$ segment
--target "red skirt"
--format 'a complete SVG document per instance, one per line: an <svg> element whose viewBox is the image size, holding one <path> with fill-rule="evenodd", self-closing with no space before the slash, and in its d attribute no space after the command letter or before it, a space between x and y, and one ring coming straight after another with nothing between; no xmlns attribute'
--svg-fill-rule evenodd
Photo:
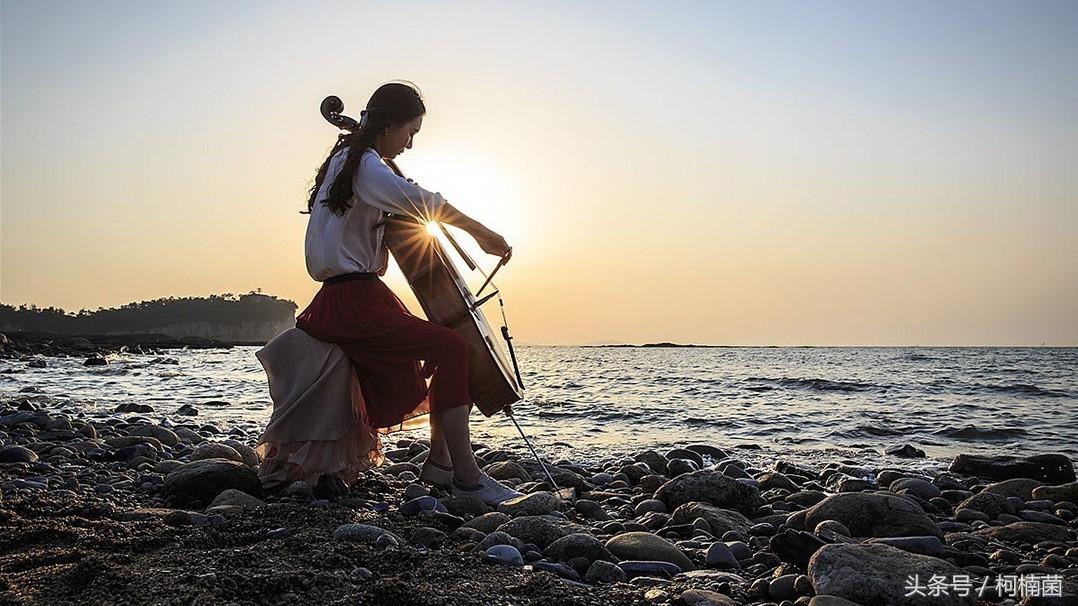
<svg viewBox="0 0 1078 606"><path fill-rule="evenodd" d="M417 317L410 313L400 299L379 279L345 281L334 284L324 283L309 305L297 318L296 326L316 339L337 344L352 362L358 378L371 426L377 428L393 428L414 417L472 403L468 389L468 346L462 337L452 330Z"/></svg>

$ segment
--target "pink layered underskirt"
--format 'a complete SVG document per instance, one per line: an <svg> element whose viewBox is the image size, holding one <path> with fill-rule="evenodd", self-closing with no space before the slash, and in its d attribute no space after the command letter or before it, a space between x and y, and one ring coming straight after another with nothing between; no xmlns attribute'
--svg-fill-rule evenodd
<svg viewBox="0 0 1078 606"><path fill-rule="evenodd" d="M376 428L372 426L354 367L341 348L334 344L317 340L298 328L292 328L281 333L255 353L267 374L273 407L272 415L255 448L261 459L259 476L264 487L270 490L300 479L314 487L322 474L335 474L350 486L364 470L383 464L381 435L394 431L426 426L427 415L416 416L391 427Z"/></svg>

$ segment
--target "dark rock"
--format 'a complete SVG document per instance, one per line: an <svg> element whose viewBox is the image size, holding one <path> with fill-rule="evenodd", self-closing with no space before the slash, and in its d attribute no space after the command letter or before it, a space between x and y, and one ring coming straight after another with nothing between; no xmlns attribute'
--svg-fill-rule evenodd
<svg viewBox="0 0 1078 606"><path fill-rule="evenodd" d="M487 534L495 531L496 529L510 520L509 516L503 513L497 512L491 512L474 518L464 524L463 527L475 529Z"/></svg>
<svg viewBox="0 0 1078 606"><path fill-rule="evenodd" d="M1024 543L1033 544L1044 541L1064 542L1074 540L1074 532L1063 526L1027 521L1022 521L1000 526L989 527L974 531L974 535L1006 543L1020 544Z"/></svg>
<svg viewBox="0 0 1078 606"><path fill-rule="evenodd" d="M779 556L783 561L795 564L803 568L815 552L826 544L821 538L809 532L791 529L785 529L769 539L768 544L772 552Z"/></svg>
<svg viewBox="0 0 1078 606"><path fill-rule="evenodd" d="M616 557L625 560L641 560L669 562L675 565L681 570L692 570L696 568L685 554L670 542L648 532L629 532L617 535L608 540L605 546L608 551Z"/></svg>
<svg viewBox="0 0 1078 606"><path fill-rule="evenodd" d="M902 445L904 446L892 448L885 450L886 454L898 457L907 458L925 458L926 454L924 451L909 444Z"/></svg>
<svg viewBox="0 0 1078 606"><path fill-rule="evenodd" d="M747 515L752 514L764 502L756 488L728 477L721 473L713 470L701 470L679 476L666 482L655 492L655 497L663 501L672 509L694 501L707 503L717 507L736 510Z"/></svg>
<svg viewBox="0 0 1078 606"><path fill-rule="evenodd" d="M922 588L933 574L951 580L957 575L965 574L963 570L945 560L906 552L888 545L876 544L831 544L821 547L808 563L807 572L817 593L837 596L862 604L875 604L893 606L971 606L977 603L975 591L964 597L952 591L933 596L922 590L921 595L908 591L909 579L920 578Z"/></svg>
<svg viewBox="0 0 1078 606"><path fill-rule="evenodd" d="M592 583L611 583L624 582L628 579L626 574L618 565L602 560L595 560L589 567L584 576L585 582Z"/></svg>
<svg viewBox="0 0 1078 606"><path fill-rule="evenodd" d="M553 493L546 491L537 491L507 500L498 505L497 510L512 517L524 515L532 516L548 514L556 510L560 501Z"/></svg>
<svg viewBox="0 0 1078 606"><path fill-rule="evenodd" d="M124 403L115 407L114 412L129 413L140 413L144 414L149 413L153 413L154 409L149 405L134 403Z"/></svg>
<svg viewBox="0 0 1078 606"><path fill-rule="evenodd" d="M919 478L904 478L893 481L887 488L892 492L897 493L904 490L921 498L926 500L940 496L941 492L939 488L930 482Z"/></svg>
<svg viewBox="0 0 1078 606"><path fill-rule="evenodd" d="M711 533L718 536L732 530L747 534L752 522L739 512L699 502L690 502L677 507L672 514L671 521L677 524L693 523L697 518L702 518L708 523Z"/></svg>
<svg viewBox="0 0 1078 606"><path fill-rule="evenodd" d="M1009 504L1006 497L999 494L986 492L982 492L973 495L955 506L955 510L970 509L981 512L987 515L989 519L993 519L1002 513L1015 513L1014 509Z"/></svg>
<svg viewBox="0 0 1078 606"><path fill-rule="evenodd" d="M1017 497L1025 501L1033 499L1032 492L1036 488L1045 484L1037 480L1026 478L1015 478L994 483L985 487L982 492L998 494L1007 497Z"/></svg>
<svg viewBox="0 0 1078 606"><path fill-rule="evenodd" d="M442 545L446 538L446 534L442 531L431 527L420 527L414 529L411 533L409 539L411 544L432 549L436 549Z"/></svg>
<svg viewBox="0 0 1078 606"><path fill-rule="evenodd" d="M668 577L683 572L681 568L675 564L665 561L624 560L617 565L625 572L628 577L647 576L664 576Z"/></svg>
<svg viewBox="0 0 1078 606"><path fill-rule="evenodd" d="M207 459L184 464L167 474L162 489L162 494L178 506L208 503L221 492L230 488L242 491L254 496L262 496L261 484L255 470L239 462L217 459Z"/></svg>
<svg viewBox="0 0 1078 606"><path fill-rule="evenodd" d="M572 568L564 564L544 561L536 561L531 564L533 570L552 572L560 577L576 581L580 580L580 575Z"/></svg>
<svg viewBox="0 0 1078 606"><path fill-rule="evenodd" d="M0 463L32 463L38 460L38 456L34 451L19 445L7 445L0 448Z"/></svg>
<svg viewBox="0 0 1078 606"><path fill-rule="evenodd" d="M1033 488L1031 495L1033 499L1046 499L1055 502L1059 502L1068 501L1073 503L1078 501L1078 482L1070 482L1070 483L1052 486L1041 486Z"/></svg>
<svg viewBox="0 0 1078 606"><path fill-rule="evenodd" d="M510 520L497 528L502 531L527 543L533 543L541 548L545 548L558 539L577 530L573 525L566 521L550 516L521 516Z"/></svg>
<svg viewBox="0 0 1078 606"><path fill-rule="evenodd" d="M737 603L731 597L711 590L694 588L683 591L678 597L677 604L687 606L737 606Z"/></svg>
<svg viewBox="0 0 1078 606"><path fill-rule="evenodd" d="M920 506L906 498L894 495L871 493L843 493L830 496L811 508L791 515L787 522L790 527L797 529L814 528L823 520L836 520L842 523L857 537L921 536L926 535L943 537L941 530L924 512Z"/></svg>
<svg viewBox="0 0 1078 606"><path fill-rule="evenodd" d="M399 511L402 516L417 516L422 511L432 511L445 506L440 504L436 498L431 496L422 496L405 502L400 506Z"/></svg>
<svg viewBox="0 0 1078 606"><path fill-rule="evenodd" d="M337 527L333 534L333 539L342 541L355 542L374 545L380 537L387 534L392 535L391 531L378 527L365 524L344 524Z"/></svg>
<svg viewBox="0 0 1078 606"><path fill-rule="evenodd" d="M949 471L991 479L1002 480L1017 478L1030 478L1053 484L1069 483L1076 480L1073 464L1067 456L1062 454L1047 454L1024 457L1004 456L987 456L960 454L952 461Z"/></svg>
<svg viewBox="0 0 1078 606"><path fill-rule="evenodd" d="M725 543L717 542L711 545L706 553L705 562L707 566L717 568L725 568L740 569L740 564L729 547Z"/></svg>
<svg viewBox="0 0 1078 606"><path fill-rule="evenodd" d="M649 450L637 454L633 457L634 461L645 463L653 473L660 474L664 472L668 463L668 459L654 450Z"/></svg>
<svg viewBox="0 0 1078 606"><path fill-rule="evenodd" d="M532 476L519 463L512 461L503 461L490 464L484 470L489 476L497 480L519 479L526 482L532 481Z"/></svg>
<svg viewBox="0 0 1078 606"><path fill-rule="evenodd" d="M578 557L586 558L589 563L599 559L611 562L616 562L615 558L606 548L601 541L589 534L581 533L573 533L560 538L551 543L543 552L544 556L553 560L563 562Z"/></svg>
<svg viewBox="0 0 1078 606"><path fill-rule="evenodd" d="M684 459L671 459L667 465L666 469L668 477L676 477L682 474L689 473L697 470L698 466L690 460Z"/></svg>
<svg viewBox="0 0 1078 606"><path fill-rule="evenodd" d="M485 550L484 554L484 558L490 561L496 562L513 566L524 566L524 560L519 550L510 545L493 545Z"/></svg>
<svg viewBox="0 0 1078 606"><path fill-rule="evenodd" d="M673 449L664 454L668 461L680 459L685 460L689 460L696 464L699 469L705 466L704 460L700 453L687 449Z"/></svg>

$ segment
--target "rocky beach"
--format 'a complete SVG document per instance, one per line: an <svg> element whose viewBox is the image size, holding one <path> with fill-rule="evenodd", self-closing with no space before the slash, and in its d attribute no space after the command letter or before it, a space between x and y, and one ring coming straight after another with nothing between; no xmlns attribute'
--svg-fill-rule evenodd
<svg viewBox="0 0 1078 606"><path fill-rule="evenodd" d="M428 444L414 437L389 439L384 466L364 474L345 495L300 482L268 494L257 482L256 430L200 420L197 405L165 413L145 404L126 404L92 414L28 387L0 401L0 604L403 604L757 605L1072 604L1078 602L1078 489L1072 460L1063 454L957 455L938 473L916 464L925 454L912 444L890 450L888 459L789 459L746 446L688 440L677 447L575 460L547 460L554 486L535 461L499 444L474 444L484 470L526 494L493 510L478 501L456 498L416 481ZM42 357L6 348L7 360L24 366ZM88 360L107 352L80 351Z"/></svg>

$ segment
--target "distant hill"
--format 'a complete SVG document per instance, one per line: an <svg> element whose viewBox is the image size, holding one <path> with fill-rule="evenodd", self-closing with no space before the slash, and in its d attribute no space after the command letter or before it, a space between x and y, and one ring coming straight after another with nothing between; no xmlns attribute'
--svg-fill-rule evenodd
<svg viewBox="0 0 1078 606"><path fill-rule="evenodd" d="M17 307L0 304L0 331L44 332L65 335L99 335L145 333L156 333L176 337L200 337L227 342L264 343L280 332L294 325L297 306L294 302L255 292L239 295L229 293L204 297L172 297L130 303L116 308L102 308L71 313L55 307L41 308L31 304Z"/></svg>

